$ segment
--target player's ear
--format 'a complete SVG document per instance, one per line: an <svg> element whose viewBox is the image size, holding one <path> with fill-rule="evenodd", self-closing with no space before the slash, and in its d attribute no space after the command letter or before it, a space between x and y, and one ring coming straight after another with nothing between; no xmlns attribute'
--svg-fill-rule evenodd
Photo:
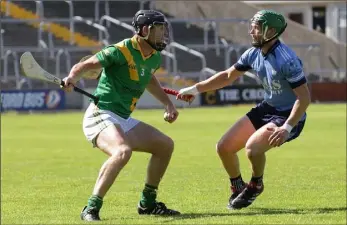
<svg viewBox="0 0 347 225"><path fill-rule="evenodd" d="M149 32L149 26L143 26L141 29L141 34L143 37L147 37L147 36Z"/></svg>

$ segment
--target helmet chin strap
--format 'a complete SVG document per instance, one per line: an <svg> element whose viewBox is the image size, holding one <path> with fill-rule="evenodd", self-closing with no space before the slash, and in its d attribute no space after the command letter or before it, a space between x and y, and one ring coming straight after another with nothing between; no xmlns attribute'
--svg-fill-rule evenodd
<svg viewBox="0 0 347 225"><path fill-rule="evenodd" d="M262 38L260 42L252 43L253 46L259 48L263 47L263 46L271 41L277 37L278 37L278 35L274 35L272 38L268 39L266 39Z"/></svg>
<svg viewBox="0 0 347 225"><path fill-rule="evenodd" d="M253 42L252 45L257 48L261 48L262 47L267 43L268 43L273 40L279 36L279 34L276 34L274 35L270 38L264 38L264 35L262 38L260 42Z"/></svg>
<svg viewBox="0 0 347 225"><path fill-rule="evenodd" d="M149 44L151 47L157 51L161 51L165 49L166 45L167 44L154 44L149 41L148 38L150 34L150 30L151 26L149 26L148 33L145 37L144 37L139 34L138 35L141 39L145 40L147 44Z"/></svg>
<svg viewBox="0 0 347 225"><path fill-rule="evenodd" d="M263 36L263 37L260 43L252 43L253 46L259 48L263 47L265 44L273 40L278 37L283 33L287 26L286 24L283 29L278 33L274 34L271 38L267 38ZM265 36L268 30L268 27L265 27L264 34Z"/></svg>

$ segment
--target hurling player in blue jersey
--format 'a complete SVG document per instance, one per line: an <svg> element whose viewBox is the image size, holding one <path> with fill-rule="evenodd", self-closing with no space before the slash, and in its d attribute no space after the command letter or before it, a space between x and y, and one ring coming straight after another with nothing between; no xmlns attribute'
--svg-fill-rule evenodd
<svg viewBox="0 0 347 225"><path fill-rule="evenodd" d="M248 206L264 191L263 177L266 159L265 153L272 148L277 147L298 137L303 129L306 118L306 110L310 103L310 95L303 69L302 63L293 50L278 40L279 36L283 33L287 25L284 17L279 13L268 10L261 10L255 14L251 20L249 33L252 38L252 47L245 51L238 61L232 67L190 87L184 88L179 91L179 96L192 95L218 89L231 84L248 70L253 69L262 83L265 93L264 101L253 108L244 116L237 121L222 137L216 146L218 154L230 178L232 193L228 205L228 209L240 209ZM252 175L250 182L246 185L241 176L237 152L244 148L251 163Z"/></svg>

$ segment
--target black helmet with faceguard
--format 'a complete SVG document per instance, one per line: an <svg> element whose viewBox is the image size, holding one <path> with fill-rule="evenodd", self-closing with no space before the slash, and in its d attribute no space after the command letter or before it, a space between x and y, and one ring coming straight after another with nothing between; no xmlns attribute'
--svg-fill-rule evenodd
<svg viewBox="0 0 347 225"><path fill-rule="evenodd" d="M170 27L165 15L157 11L153 10L139 10L134 16L132 24L135 29L136 33L141 37L146 40L149 45L154 49L158 51L162 51L170 42ZM149 31L145 37L141 32L143 26L149 26ZM150 34L153 37L149 38Z"/></svg>

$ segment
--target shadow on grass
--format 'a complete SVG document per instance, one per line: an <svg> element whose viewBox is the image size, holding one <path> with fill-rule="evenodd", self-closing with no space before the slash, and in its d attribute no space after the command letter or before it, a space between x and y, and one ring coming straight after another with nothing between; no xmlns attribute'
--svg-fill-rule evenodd
<svg viewBox="0 0 347 225"><path fill-rule="evenodd" d="M239 216L244 216L265 215L269 215L292 214L319 214L334 213L340 211L347 211L347 207L341 207L331 208L327 207L321 208L314 208L310 209L306 208L288 209L282 208L266 208L252 207L246 211L240 210L231 210L225 213L184 213L178 216L166 217L169 219L162 222L170 222L176 220L192 219L199 218L219 217L223 217L228 216L228 217Z"/></svg>

